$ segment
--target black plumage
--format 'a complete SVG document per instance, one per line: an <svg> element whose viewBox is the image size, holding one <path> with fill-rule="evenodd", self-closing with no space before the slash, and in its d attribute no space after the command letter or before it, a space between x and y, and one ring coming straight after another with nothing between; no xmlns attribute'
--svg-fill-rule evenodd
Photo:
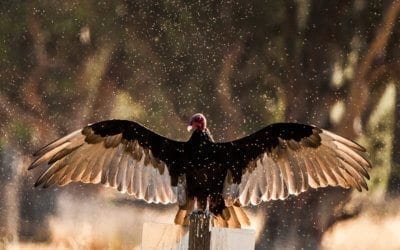
<svg viewBox="0 0 400 250"><path fill-rule="evenodd" d="M185 224L189 215L193 209L207 209L214 214L214 224L220 226L239 227L250 222L240 207L251 204L256 205L263 201L286 198L290 194L298 194L310 187L340 186L346 188L367 189L368 170L371 166L361 153L366 150L356 143L325 130L313 126L293 123L279 123L270 125L250 135L234 141L220 143L214 142L206 125L205 116L195 113L190 122L190 127L193 131L191 138L186 142L180 142L169 139L155 133L133 121L119 120L102 121L85 127L53 142L41 149L33 156L37 157L28 169L44 165L48 167L34 185L47 187L53 184L64 185L74 181L80 181L86 183L102 183L146 201L164 204L178 202L179 210L175 219L176 224Z"/></svg>

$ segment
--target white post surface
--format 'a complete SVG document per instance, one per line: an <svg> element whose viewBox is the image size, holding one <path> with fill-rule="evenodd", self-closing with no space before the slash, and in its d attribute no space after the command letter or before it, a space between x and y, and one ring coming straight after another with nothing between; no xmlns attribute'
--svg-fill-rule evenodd
<svg viewBox="0 0 400 250"><path fill-rule="evenodd" d="M188 228L173 224L167 224L155 223L149 222L151 223L144 223L143 227L142 236L142 243L141 250L157 250L161 249L178 250L188 250Z"/></svg>
<svg viewBox="0 0 400 250"><path fill-rule="evenodd" d="M211 227L211 245L210 250L234 250L255 249L255 231L247 229L241 229L223 228Z"/></svg>
<svg viewBox="0 0 400 250"><path fill-rule="evenodd" d="M161 249L176 250L185 250L189 247L188 243L189 239L188 232L188 227L185 227L172 224L150 223L145 223L143 226L141 250L157 250ZM255 231L250 229L239 229L221 228L211 227L211 250L233 250L254 249L255 245Z"/></svg>

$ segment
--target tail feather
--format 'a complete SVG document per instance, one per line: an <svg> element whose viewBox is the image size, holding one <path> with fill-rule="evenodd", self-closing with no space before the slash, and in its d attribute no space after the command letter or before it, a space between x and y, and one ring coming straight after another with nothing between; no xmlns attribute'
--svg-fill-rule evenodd
<svg viewBox="0 0 400 250"><path fill-rule="evenodd" d="M180 208L179 209L175 217L174 223L178 225L187 226L189 221L188 211L184 209Z"/></svg>
<svg viewBox="0 0 400 250"><path fill-rule="evenodd" d="M233 208L238 219L241 225L250 226L250 220L247 215L243 209L240 205L235 205L231 207Z"/></svg>
<svg viewBox="0 0 400 250"><path fill-rule="evenodd" d="M244 226L250 226L250 220L241 206L240 203L236 202L231 205L224 208L223 209L221 214L214 214L211 220L213 226L217 227L240 228ZM196 201L192 199L188 199L186 203L182 206L180 206L174 220L175 224L186 226L189 224L189 219L190 215L196 207L195 205Z"/></svg>
<svg viewBox="0 0 400 250"><path fill-rule="evenodd" d="M229 215L230 215L227 220L228 226L230 228L240 228L241 226L241 224L239 220L236 212L233 206L229 206L231 207L224 208L229 211Z"/></svg>
<svg viewBox="0 0 400 250"><path fill-rule="evenodd" d="M184 205L180 206L179 205L179 209L175 217L174 223L178 225L180 225L187 226L189 223L189 217L195 208L195 205L196 201L192 199L187 199L187 201Z"/></svg>
<svg viewBox="0 0 400 250"><path fill-rule="evenodd" d="M221 216L223 215L215 215L217 216L213 216L212 221L212 226L215 227L229 227L227 220L226 220Z"/></svg>
<svg viewBox="0 0 400 250"><path fill-rule="evenodd" d="M244 226L248 226L250 225L250 221L248 217L241 206L238 204L234 204L234 205L224 208L221 218L225 221L226 226L222 226L224 227L235 228L240 228Z"/></svg>

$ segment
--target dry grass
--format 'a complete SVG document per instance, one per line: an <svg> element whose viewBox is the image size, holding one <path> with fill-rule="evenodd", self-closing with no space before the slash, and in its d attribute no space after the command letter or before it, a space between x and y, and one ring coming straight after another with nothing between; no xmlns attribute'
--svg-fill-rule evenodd
<svg viewBox="0 0 400 250"><path fill-rule="evenodd" d="M130 201L122 202L111 202L120 196L122 200L127 197L114 192L114 190L104 189L103 195L88 195L82 200L82 195L70 194L66 192L58 196L57 207L55 214L48 217L48 222L50 234L50 238L49 242L42 243L32 242L23 242L7 244L4 249L140 249L142 234L143 223L150 222L172 224L177 208L175 205L167 207L150 205L141 203L137 204ZM264 218L262 210L255 212L249 212L249 217L253 223L252 228L258 228L257 234L263 226Z"/></svg>
<svg viewBox="0 0 400 250"><path fill-rule="evenodd" d="M142 226L144 222L172 223L176 210L175 205L166 208L144 205L128 202L128 204L111 202L115 196L111 193L106 192L105 195L97 195L83 199L74 195L66 193L59 196L56 213L48 219L51 236L49 242L43 243L26 242L9 244L5 246L0 244L0 249L140 249L142 234ZM396 208L400 207L400 201L391 201L381 205L377 205L367 208L358 217L343 221L338 223L325 233L321 245L321 249L400 249L400 211ZM263 209L259 209L248 213L253 224L252 228L256 229L257 236L265 221ZM106 198L111 195L111 199Z"/></svg>
<svg viewBox="0 0 400 250"><path fill-rule="evenodd" d="M59 196L58 201L56 214L48 219L51 236L50 242L37 244L31 243L8 244L7 249L140 249L140 245L142 233L142 226L144 222L151 221L165 223L169 223L173 220L175 211L172 207L165 209L160 213L158 209L152 208L143 208L130 202L123 204L108 201L103 197L89 197L85 200L79 199L75 196L64 193L65 194Z"/></svg>

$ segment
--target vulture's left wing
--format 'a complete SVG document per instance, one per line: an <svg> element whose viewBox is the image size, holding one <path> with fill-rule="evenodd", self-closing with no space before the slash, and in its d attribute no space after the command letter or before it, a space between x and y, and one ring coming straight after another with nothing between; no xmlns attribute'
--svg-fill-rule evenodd
<svg viewBox="0 0 400 250"><path fill-rule="evenodd" d="M235 141L218 144L220 149L229 155L228 165L229 171L225 181L224 190L225 198L239 199L242 205L255 205L268 200L284 199L291 194L296 195L304 191L309 187L315 188L328 186L340 186L346 188L367 189L366 179L370 179L367 170L372 166L362 155L365 149L354 142L330 132L314 126L292 123L276 123L268 126L253 134Z"/></svg>
<svg viewBox="0 0 400 250"><path fill-rule="evenodd" d="M65 185L71 182L78 181L86 183L101 183L132 195L137 198L156 203L171 203L176 202L176 194L171 185L171 178L177 178L180 168L178 160L183 152L183 143L171 140L155 133L135 122L123 120L108 120L89 125L49 144L34 154L37 159L30 165L29 169L44 165L48 167L38 179L34 186L41 185L45 188L53 184Z"/></svg>

